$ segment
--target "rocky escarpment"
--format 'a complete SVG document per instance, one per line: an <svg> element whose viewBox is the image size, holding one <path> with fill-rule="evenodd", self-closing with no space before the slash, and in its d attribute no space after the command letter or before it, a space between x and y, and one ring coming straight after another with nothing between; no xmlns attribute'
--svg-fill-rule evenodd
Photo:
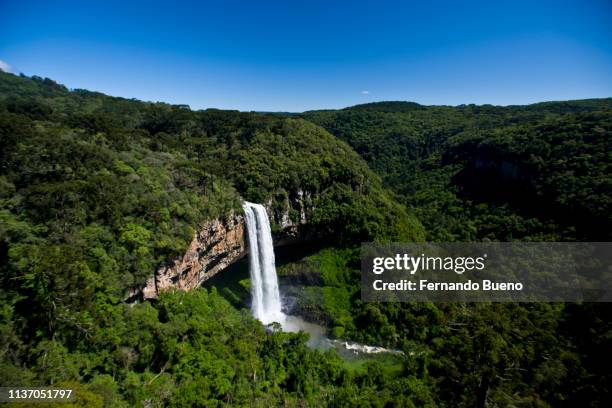
<svg viewBox="0 0 612 408"><path fill-rule="evenodd" d="M313 238L315 231L309 226L308 221L314 208L311 193L300 189L295 192L288 195L285 200L275 204L275 202L271 199L264 204L268 213L271 217L271 221L273 226L273 237L275 246L279 246L286 245L306 240Z"/></svg>
<svg viewBox="0 0 612 408"><path fill-rule="evenodd" d="M170 264L160 267L153 276L148 279L143 287L135 290L130 297L148 299L155 298L161 291L173 288L184 290L190 290L196 288L209 278L239 259L246 253L246 245L243 216L235 212L231 212L227 217L213 220L205 224L203 228L196 232L187 250L183 256L175 260Z"/></svg>
<svg viewBox="0 0 612 408"><path fill-rule="evenodd" d="M160 292L173 288L184 290L190 290L198 287L205 281L246 255L248 250L244 216L240 213L232 211L227 216L211 220L196 232L185 254L172 262L159 268L142 286L131 290L126 300L131 302L135 301L156 298ZM312 234L307 225L307 219L311 206L310 194L300 190L278 205L272 199L264 204L274 227L273 237L275 246L291 244L311 238Z"/></svg>

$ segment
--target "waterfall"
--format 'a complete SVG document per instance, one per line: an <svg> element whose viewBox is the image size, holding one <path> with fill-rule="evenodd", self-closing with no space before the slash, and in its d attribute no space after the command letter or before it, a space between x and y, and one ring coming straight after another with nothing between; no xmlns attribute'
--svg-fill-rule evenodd
<svg viewBox="0 0 612 408"><path fill-rule="evenodd" d="M310 338L307 343L310 347L325 350L333 347L345 356L349 352L352 359L354 354L371 354L382 353L403 355L402 351L395 350L338 340L331 340L327 338L325 328L316 324L307 322L298 316L285 315L281 310L281 304L275 264L275 257L269 219L266 210L262 205L244 201L243 206L246 222L249 254L252 300L252 314L265 325L275 322L280 323L284 331L293 332L305 332L309 334Z"/></svg>
<svg viewBox="0 0 612 408"><path fill-rule="evenodd" d="M276 322L283 324L285 317L281 310L281 304L275 265L275 260L273 244L269 220L266 210L262 205L248 202L244 202L243 207L245 214L248 238L253 316L265 324Z"/></svg>

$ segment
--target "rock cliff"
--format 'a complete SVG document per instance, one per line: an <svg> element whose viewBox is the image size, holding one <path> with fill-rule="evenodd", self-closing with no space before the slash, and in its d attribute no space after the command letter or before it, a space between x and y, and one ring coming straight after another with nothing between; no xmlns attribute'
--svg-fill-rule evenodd
<svg viewBox="0 0 612 408"><path fill-rule="evenodd" d="M156 298L161 291L173 288L184 290L190 290L198 287L205 281L218 273L247 254L248 249L244 216L240 213L233 211L226 216L209 221L199 230L195 234L188 248L183 256L176 259L171 263L158 268L154 275L148 279L143 286L131 290L126 299L129 302ZM300 190L296 193L291 195L282 204L277 204L272 200L268 200L265 205L274 227L273 237L275 246L291 244L312 238L312 235L307 226L307 215L311 209L311 201L310 194Z"/></svg>

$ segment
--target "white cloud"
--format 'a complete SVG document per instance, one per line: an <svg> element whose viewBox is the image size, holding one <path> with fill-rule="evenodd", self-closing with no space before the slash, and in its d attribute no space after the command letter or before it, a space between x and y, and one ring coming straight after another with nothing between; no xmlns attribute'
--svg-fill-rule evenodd
<svg viewBox="0 0 612 408"><path fill-rule="evenodd" d="M368 90L364 90L360 92L362 93L360 94L364 95L368 95L370 92Z"/></svg>
<svg viewBox="0 0 612 408"><path fill-rule="evenodd" d="M12 73L12 69L11 69L10 65L2 60L0 60L0 70L8 73Z"/></svg>

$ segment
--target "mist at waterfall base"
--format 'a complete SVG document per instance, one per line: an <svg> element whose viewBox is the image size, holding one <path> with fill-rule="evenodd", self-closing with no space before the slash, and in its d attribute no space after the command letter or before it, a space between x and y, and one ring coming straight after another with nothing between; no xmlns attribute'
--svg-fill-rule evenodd
<svg viewBox="0 0 612 408"><path fill-rule="evenodd" d="M305 332L309 334L308 345L313 348L324 349L334 348L342 354L350 353L354 354L363 353L367 354L388 353L396 354L401 352L380 347L363 345L345 341L328 339L325 333L325 328L319 325L308 322L298 316L285 315L282 311L282 305L275 263L275 257L270 224L266 209L263 205L244 201L243 206L246 222L249 253L249 269L251 284L252 303L251 308L253 316L266 325L276 322L281 325L282 330L289 332Z"/></svg>

